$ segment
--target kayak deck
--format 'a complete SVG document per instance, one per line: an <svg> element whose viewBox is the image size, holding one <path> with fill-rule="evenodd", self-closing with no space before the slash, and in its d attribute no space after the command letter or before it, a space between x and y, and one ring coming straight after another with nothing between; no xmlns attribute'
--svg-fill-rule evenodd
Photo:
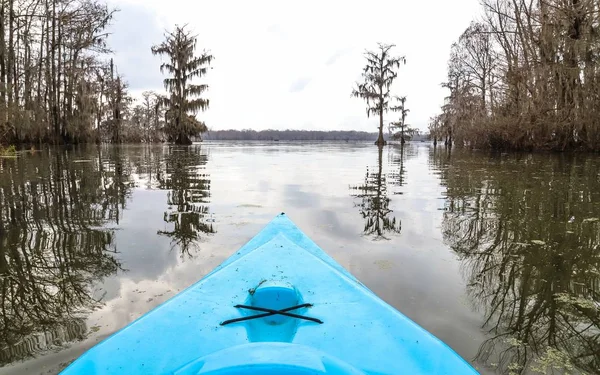
<svg viewBox="0 0 600 375"><path fill-rule="evenodd" d="M189 375L194 374L272 374L284 372L291 374L478 374L473 368L445 344L377 297L325 253L296 227L285 215L281 214L235 254L203 279L138 319L88 351L64 370L63 374L140 374L144 373Z"/></svg>

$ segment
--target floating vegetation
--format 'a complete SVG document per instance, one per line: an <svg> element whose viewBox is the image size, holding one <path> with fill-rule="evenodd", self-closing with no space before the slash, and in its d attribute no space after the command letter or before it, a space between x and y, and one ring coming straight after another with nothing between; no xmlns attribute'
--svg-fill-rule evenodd
<svg viewBox="0 0 600 375"><path fill-rule="evenodd" d="M6 148L2 148L4 147L0 146L0 157L5 158L16 158L17 154L16 147L13 145L11 145Z"/></svg>
<svg viewBox="0 0 600 375"><path fill-rule="evenodd" d="M533 372L543 374L552 374L556 371L564 375L570 375L574 369L574 367L567 354L559 350L557 350L551 347L548 347L545 352L538 358L535 361L531 368Z"/></svg>

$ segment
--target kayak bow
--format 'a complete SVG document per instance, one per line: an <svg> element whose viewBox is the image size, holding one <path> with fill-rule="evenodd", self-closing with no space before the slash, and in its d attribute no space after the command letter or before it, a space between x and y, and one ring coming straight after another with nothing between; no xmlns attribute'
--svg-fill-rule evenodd
<svg viewBox="0 0 600 375"><path fill-rule="evenodd" d="M293 374L366 375L409 374L478 374L471 366L445 344L379 298L330 257L296 227L285 215L281 214L271 221L267 226L236 253L199 281L90 349L63 371L63 375L96 374L258 375Z"/></svg>

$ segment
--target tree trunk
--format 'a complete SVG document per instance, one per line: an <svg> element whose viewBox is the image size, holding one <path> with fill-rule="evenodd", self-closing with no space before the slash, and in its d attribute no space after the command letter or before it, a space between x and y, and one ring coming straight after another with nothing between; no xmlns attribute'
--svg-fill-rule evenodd
<svg viewBox="0 0 600 375"><path fill-rule="evenodd" d="M381 226L383 223L383 211L382 202L387 198L383 196L383 185L382 172L383 158L382 160L383 149L382 144L378 144L378 168L377 177L376 184L377 182L376 193L376 200L377 204L375 208L376 209L375 228L374 228L378 236L382 236L383 232Z"/></svg>
<svg viewBox="0 0 600 375"><path fill-rule="evenodd" d="M64 108L61 104L61 84L63 75L64 67L64 61L63 54L65 46L63 46L63 12L61 11L59 15L58 23L57 28L58 37L57 46L58 47L57 56L58 61L57 64L57 75L55 87L56 100L57 114L57 119L60 125L60 135L63 142L70 142L70 139L68 139L67 134L64 113ZM65 93L63 91L63 98Z"/></svg>
<svg viewBox="0 0 600 375"><path fill-rule="evenodd" d="M12 46L10 50L12 62L12 74L13 80L12 84L13 96L13 102L15 105L15 109L18 110L20 105L19 94L19 59L17 58L17 54L20 48L20 31L19 20L16 16L16 12L14 8L14 0L11 0L10 9L10 21L11 25L14 23L14 26L11 26L11 34L10 37ZM13 124L14 130L16 135L16 124Z"/></svg>
<svg viewBox="0 0 600 375"><path fill-rule="evenodd" d="M381 105L379 113L379 123L380 121L379 128L379 133L377 141L375 143L376 145L381 146L385 145L386 143L383 136L383 112L382 107L381 109L383 102L382 104L383 99L381 99Z"/></svg>
<svg viewBox="0 0 600 375"><path fill-rule="evenodd" d="M29 35L30 22L25 22L26 27L23 33L23 44L25 56L23 70L24 68L24 93L23 100L24 106L26 110L32 110L32 102L31 97L32 91L32 71L33 67L31 63L31 51Z"/></svg>
<svg viewBox="0 0 600 375"><path fill-rule="evenodd" d="M13 81L13 66L15 61L14 46L14 0L9 0L8 15L9 20L8 25L9 38L8 43L7 70L7 79L5 89L8 93L8 103L9 111L13 101L13 91L12 87ZM10 122L10 116L9 119Z"/></svg>
<svg viewBox="0 0 600 375"><path fill-rule="evenodd" d="M191 145L192 143L192 142L189 136L183 133L180 133L178 137L175 141L175 144L180 145Z"/></svg>
<svg viewBox="0 0 600 375"><path fill-rule="evenodd" d="M41 27L41 35L38 66L37 83L37 93L36 102L38 109L42 107L43 103L41 99L41 83L42 79L43 61L45 41L45 36L46 32L45 28L46 26L46 22L42 20ZM46 52L47 54L47 49Z"/></svg>
<svg viewBox="0 0 600 375"><path fill-rule="evenodd" d="M121 81L119 76L115 79L113 79L113 70L112 59L111 62L111 81L113 88L112 87L113 103L113 126L112 143L121 143L121 113L122 93L123 95Z"/></svg>
<svg viewBox="0 0 600 375"><path fill-rule="evenodd" d="M6 120L5 114L6 104L6 79L7 81L6 72L6 49L4 21L5 17L5 11L4 0L0 0L0 113L2 116L0 119L0 127L2 127Z"/></svg>
<svg viewBox="0 0 600 375"><path fill-rule="evenodd" d="M99 96L96 111L97 109L96 118L96 122L97 120L96 127L97 125L96 132L96 144L100 144L102 139L101 132L102 113L103 95L105 91L105 77L99 73L97 73L99 78L100 83Z"/></svg>
<svg viewBox="0 0 600 375"><path fill-rule="evenodd" d="M52 19L52 41L50 42L51 48L51 53L49 57L51 62L50 69L51 70L50 75L50 100L52 124L53 125L55 142L58 142L60 138L60 127L58 110L57 103L57 96L56 89L57 85L56 78L57 69L56 64L56 2L52 0L52 11L51 15Z"/></svg>

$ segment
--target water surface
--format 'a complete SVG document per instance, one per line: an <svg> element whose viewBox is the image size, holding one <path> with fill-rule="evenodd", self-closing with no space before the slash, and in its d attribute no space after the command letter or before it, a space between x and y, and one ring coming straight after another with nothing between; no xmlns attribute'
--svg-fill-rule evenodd
<svg viewBox="0 0 600 375"><path fill-rule="evenodd" d="M0 364L0 374L55 374L83 351L198 280L243 245L277 214L284 211L309 237L383 299L444 341L483 373L533 373L553 368L560 374L571 366L596 374L600 366L600 159L594 155L500 154L448 151L423 143L378 148L368 143L207 143L190 147L158 146L92 146L70 149L51 149L0 160Z"/></svg>

